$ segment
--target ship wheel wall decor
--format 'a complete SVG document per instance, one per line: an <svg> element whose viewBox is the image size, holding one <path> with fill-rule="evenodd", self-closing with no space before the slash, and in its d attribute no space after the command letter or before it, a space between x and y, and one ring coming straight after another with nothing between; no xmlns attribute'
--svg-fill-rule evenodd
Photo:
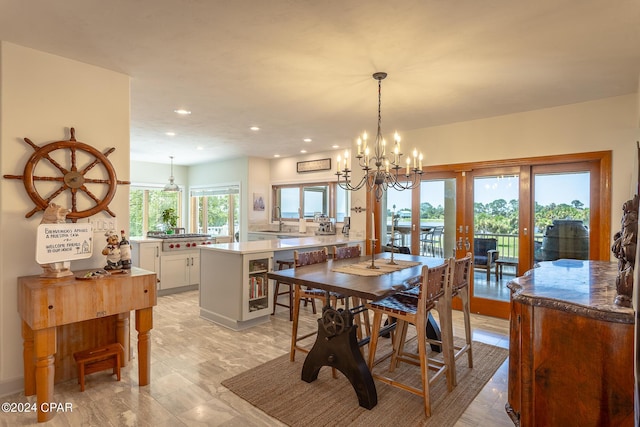
<svg viewBox="0 0 640 427"><path fill-rule="evenodd" d="M108 157L116 148L110 148L102 153L89 145L75 140L75 128L70 128L70 140L52 142L40 147L27 138L23 140L35 150L25 165L23 175L4 175L4 179L21 179L28 195L36 206L24 216L28 218L37 212L42 211L57 198L66 195L68 203L56 203L62 206L71 206L71 211L67 216L72 222L105 211L113 217L117 216L108 207L115 194L118 184L127 184L131 182L117 180L115 170Z"/></svg>

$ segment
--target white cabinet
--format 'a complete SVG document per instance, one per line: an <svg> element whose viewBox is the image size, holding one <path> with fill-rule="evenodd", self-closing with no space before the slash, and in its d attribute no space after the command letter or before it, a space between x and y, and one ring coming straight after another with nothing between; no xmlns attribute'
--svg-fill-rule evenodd
<svg viewBox="0 0 640 427"><path fill-rule="evenodd" d="M246 254L205 250L201 250L201 276L203 280L200 285L200 316L204 318L235 330L241 330L257 324L269 321L273 305L272 293L273 289L272 281L267 279L267 272L272 269L273 257L273 252L265 252Z"/></svg>
<svg viewBox="0 0 640 427"><path fill-rule="evenodd" d="M136 242L131 242L132 256L132 265L146 270L155 272L158 282L160 281L160 242Z"/></svg>
<svg viewBox="0 0 640 427"><path fill-rule="evenodd" d="M200 283L200 253L197 251L182 251L177 253L169 255L164 255L160 257L160 289L163 290L188 286L197 285Z"/></svg>

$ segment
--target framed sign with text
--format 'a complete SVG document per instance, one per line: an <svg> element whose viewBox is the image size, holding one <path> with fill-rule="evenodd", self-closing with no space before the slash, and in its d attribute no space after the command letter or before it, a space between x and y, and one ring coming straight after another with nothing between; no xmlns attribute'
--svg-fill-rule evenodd
<svg viewBox="0 0 640 427"><path fill-rule="evenodd" d="M327 170L331 169L331 158L327 158L323 159L297 162L297 173L307 172Z"/></svg>

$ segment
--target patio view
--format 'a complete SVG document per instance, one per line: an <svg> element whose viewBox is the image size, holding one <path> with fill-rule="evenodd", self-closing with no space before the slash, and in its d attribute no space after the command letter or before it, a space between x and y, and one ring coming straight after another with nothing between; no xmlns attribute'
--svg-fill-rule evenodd
<svg viewBox="0 0 640 427"><path fill-rule="evenodd" d="M489 255L484 267L476 263L474 270L474 297L509 301L509 292L505 285L516 276L519 259L519 176L483 176L474 178L474 203L473 246L467 238L455 240L455 179L427 181L422 182L420 206L420 254L428 256L451 256L455 247L468 249L477 258ZM588 259L589 249L589 221L590 217L589 198L590 172L539 174L533 176L534 199L533 252L535 262L555 260L561 258ZM384 244L404 247L411 247L411 195L407 192L388 191L386 203L387 240ZM391 235L392 217L393 221L393 235Z"/></svg>

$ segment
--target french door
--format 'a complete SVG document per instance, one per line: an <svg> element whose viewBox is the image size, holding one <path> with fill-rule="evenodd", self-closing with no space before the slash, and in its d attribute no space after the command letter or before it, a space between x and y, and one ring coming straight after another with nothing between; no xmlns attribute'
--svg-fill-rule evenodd
<svg viewBox="0 0 640 427"><path fill-rule="evenodd" d="M471 285L471 312L505 318L509 316L510 292L507 283L534 267L535 263L561 258L610 260L611 194L609 185L611 176L611 151L547 157L518 159L489 162L426 167L421 186L411 191L393 192L389 189L382 202L382 229L387 231L382 244L404 246L414 254L443 257L455 256L459 258L470 252L474 254L474 269ZM429 233L439 228L443 232L436 236ZM391 235L392 217L396 222Z"/></svg>
<svg viewBox="0 0 640 427"><path fill-rule="evenodd" d="M523 187L518 166L495 168L484 168L472 171L467 178L467 190L465 195L469 209L465 212L464 229L464 240L469 242L469 250L474 256L470 304L473 312L504 318L509 316L510 291L506 286L507 282L517 276L521 258L520 251L521 246L526 245L526 237L522 230L521 221L526 221L526 215L520 215L527 210L521 208L520 199L528 197L522 194Z"/></svg>

